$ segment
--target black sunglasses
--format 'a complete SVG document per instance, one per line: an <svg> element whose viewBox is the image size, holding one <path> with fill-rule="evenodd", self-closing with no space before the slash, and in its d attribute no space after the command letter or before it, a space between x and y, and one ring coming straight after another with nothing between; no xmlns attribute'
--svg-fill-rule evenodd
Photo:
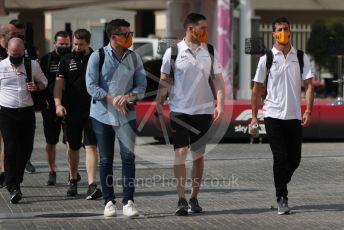
<svg viewBox="0 0 344 230"><path fill-rule="evenodd" d="M123 36L127 38L129 37L129 35L133 36L134 32L128 32L124 33L114 33L114 35L118 35Z"/></svg>

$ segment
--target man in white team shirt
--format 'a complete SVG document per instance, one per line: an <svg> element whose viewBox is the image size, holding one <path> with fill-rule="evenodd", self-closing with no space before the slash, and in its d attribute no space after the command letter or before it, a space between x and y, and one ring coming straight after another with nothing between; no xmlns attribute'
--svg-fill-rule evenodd
<svg viewBox="0 0 344 230"><path fill-rule="evenodd" d="M224 84L221 67L215 52L214 63L212 63L211 53L208 51L207 42L208 35L206 18L202 15L194 13L190 13L186 18L184 22L184 28L186 32L185 38L178 45L178 54L175 61L174 77L170 97L170 123L175 153L174 172L177 182L177 190L179 198L176 215L188 215L188 205L191 212L202 212L202 209L198 203L197 197L202 179L204 164L204 156L207 139L207 134L213 116L215 122L223 117L224 109ZM161 70L161 76L157 100L157 115L161 115L161 109L167 94L167 90L166 85L170 85L172 81L170 74L171 70L171 49L168 49L164 55ZM190 197L189 204L186 200L185 193L185 185L186 173L185 162L189 146L192 153L193 164L192 169L192 189ZM215 107L214 98L209 81L211 73L211 67L213 67L215 77L214 82L217 99L217 104Z"/></svg>
<svg viewBox="0 0 344 230"><path fill-rule="evenodd" d="M287 18L279 17L273 23L273 35L275 42L272 49L273 59L266 87L267 93L263 108L265 126L270 145L273 155L273 171L278 207L278 214L287 214L291 211L288 206L288 194L287 185L290 181L293 174L298 167L301 160L302 128L308 126L311 121L311 116L314 97L314 90L312 84L312 79L314 76L308 56L303 53L303 59L304 63L302 77L299 62L297 56L297 50L292 46L290 41L291 37L290 24ZM252 115L251 126L258 123L257 117L259 104L261 97L265 93L266 76L267 70L266 65L267 55L260 58L254 79L251 99L252 107ZM306 102L307 106L305 112L301 115L301 91L302 81L304 82Z"/></svg>
<svg viewBox="0 0 344 230"><path fill-rule="evenodd" d="M30 92L43 90L47 86L47 81L37 61L31 61L32 77L32 81L28 80L24 64L24 43L22 39L18 38L11 38L8 44L8 57L0 62L0 130L4 141L5 163L5 185L10 194L10 200L13 204L17 203L22 197L20 186L23 180L25 166L31 155L33 149L33 145L35 129L35 117L32 97Z"/></svg>

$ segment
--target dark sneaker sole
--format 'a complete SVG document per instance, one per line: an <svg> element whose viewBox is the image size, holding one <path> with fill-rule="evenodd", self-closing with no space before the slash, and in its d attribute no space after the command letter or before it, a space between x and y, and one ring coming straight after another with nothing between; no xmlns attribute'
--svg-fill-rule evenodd
<svg viewBox="0 0 344 230"><path fill-rule="evenodd" d="M181 216L187 216L188 214L188 210L184 208L180 208L182 209L177 209L175 212L176 215Z"/></svg>
<svg viewBox="0 0 344 230"><path fill-rule="evenodd" d="M11 196L10 202L13 204L17 204L22 198L22 195L19 193L15 194L12 198Z"/></svg>
<svg viewBox="0 0 344 230"><path fill-rule="evenodd" d="M98 189L91 194L86 197L86 200L94 200L99 198L102 197L102 192Z"/></svg>
<svg viewBox="0 0 344 230"><path fill-rule="evenodd" d="M201 213L204 211L202 210L196 210L196 211L189 208L188 211L190 213Z"/></svg>
<svg viewBox="0 0 344 230"><path fill-rule="evenodd" d="M289 215L290 214L290 210L286 212L278 212L278 215Z"/></svg>

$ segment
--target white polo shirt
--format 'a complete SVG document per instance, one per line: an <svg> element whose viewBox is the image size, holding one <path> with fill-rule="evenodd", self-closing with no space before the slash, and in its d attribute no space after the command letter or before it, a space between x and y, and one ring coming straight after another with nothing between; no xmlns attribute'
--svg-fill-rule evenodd
<svg viewBox="0 0 344 230"><path fill-rule="evenodd" d="M309 59L305 53L304 56L304 66L301 80L299 63L297 57L297 50L293 46L285 58L282 52L273 47L272 52L274 56L268 79L267 91L268 93L264 102L263 111L264 117L270 117L284 120L295 119L301 120L301 107L300 103L301 99L301 88L302 80L310 79L314 77L314 72L312 69ZM265 84L266 72L266 55L264 55L259 61L255 77L254 77L253 81Z"/></svg>
<svg viewBox="0 0 344 230"><path fill-rule="evenodd" d="M174 81L169 98L170 111L183 113L191 115L200 114L213 114L214 110L214 100L208 80L209 80L211 67L211 58L207 48L207 44L203 43L193 52L188 46L184 40L178 43L178 54L175 62ZM165 51L162 63L161 72L166 74L170 74L171 62L171 47ZM219 74L222 72L216 51L215 53L213 69L214 67L214 74Z"/></svg>
<svg viewBox="0 0 344 230"><path fill-rule="evenodd" d="M30 93L27 88L26 79L26 73L25 68L23 63L17 67L13 66L10 62L8 57L0 62L0 106L11 108L21 108L26 107L33 106L33 101ZM42 71L38 62L31 60L32 72L32 77L34 81L42 83L47 87L47 80L45 76Z"/></svg>

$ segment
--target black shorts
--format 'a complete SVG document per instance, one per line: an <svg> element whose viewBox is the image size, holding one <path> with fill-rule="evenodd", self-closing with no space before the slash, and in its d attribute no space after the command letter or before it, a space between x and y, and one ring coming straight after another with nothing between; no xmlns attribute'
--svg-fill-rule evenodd
<svg viewBox="0 0 344 230"><path fill-rule="evenodd" d="M172 136L174 144L174 149L191 146L191 151L197 153L203 154L205 151L206 144L208 140L208 135L207 130L208 132L212 119L212 115L209 114L191 115L181 113L171 112L170 115L170 124Z"/></svg>
<svg viewBox="0 0 344 230"><path fill-rule="evenodd" d="M50 109L48 110L44 110L41 112L43 120L43 126L45 139L47 144L49 144L54 145L58 143L60 134L61 133L62 125L62 118L57 117L56 114L55 109Z"/></svg>
<svg viewBox="0 0 344 230"><path fill-rule="evenodd" d="M68 115L65 119L65 126L64 124L65 132L65 136L66 140L68 143L70 148L75 151L75 150L79 150L82 146L91 145L97 145L97 143L95 135L92 126L91 120L89 116L85 117L82 117L77 115L75 116Z"/></svg>

